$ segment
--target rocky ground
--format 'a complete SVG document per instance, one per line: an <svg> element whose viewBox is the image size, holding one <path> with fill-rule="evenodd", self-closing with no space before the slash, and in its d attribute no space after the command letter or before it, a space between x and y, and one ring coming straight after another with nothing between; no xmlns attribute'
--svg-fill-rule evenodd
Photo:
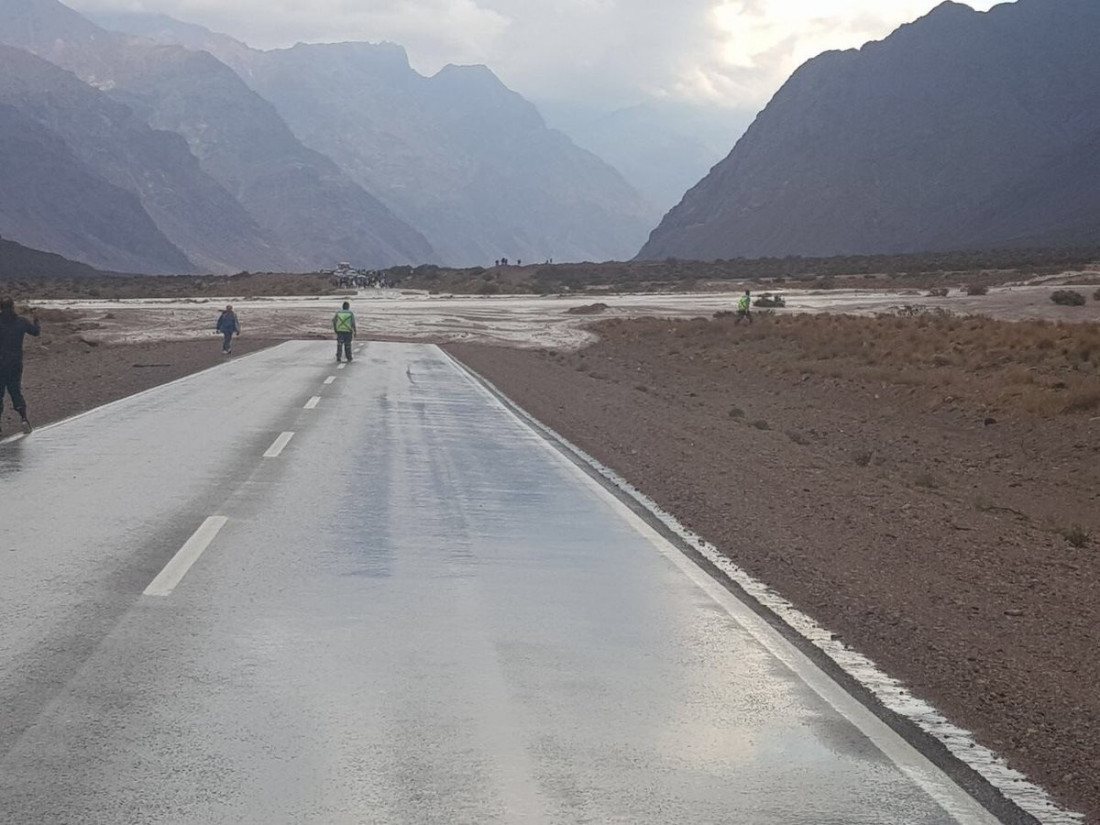
<svg viewBox="0 0 1100 825"><path fill-rule="evenodd" d="M601 342L573 354L456 344L448 348L544 422L614 469L730 557L938 707L1070 806L1100 823L1100 567L1100 403L1094 327L1035 326L1048 337L1023 341L1039 354L1016 385L1007 373L1015 367L944 363L958 348L975 347L974 359L1002 333L1023 336L1022 328L983 321L971 334L908 320L875 333L871 319L847 319L863 326L821 337L776 329L774 319L759 319L751 330L727 319L610 321L597 326ZM867 365L863 350L887 351L901 339L908 349L923 350L910 336L928 338L930 348L947 354ZM1088 351L1084 369L1072 362Z"/></svg>

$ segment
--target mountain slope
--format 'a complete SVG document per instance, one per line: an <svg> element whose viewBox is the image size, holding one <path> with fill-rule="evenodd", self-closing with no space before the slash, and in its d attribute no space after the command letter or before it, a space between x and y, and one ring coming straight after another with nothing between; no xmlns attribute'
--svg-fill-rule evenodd
<svg viewBox="0 0 1100 825"><path fill-rule="evenodd" d="M160 232L139 202L136 196L100 178L72 153L64 141L18 108L0 102L0 235L26 246L47 250L105 269L129 272L190 272L194 269L187 257Z"/></svg>
<svg viewBox="0 0 1100 825"><path fill-rule="evenodd" d="M330 158L406 220L425 233L443 260L455 264L478 264L503 256L528 260L616 258L632 254L657 216L654 210L612 167L547 127L534 106L506 87L484 66L448 66L431 78L412 70L403 49L393 44L349 43L299 46L262 53L224 36L161 16L111 15L105 23L160 40L208 50L235 69L250 86L273 103L299 139Z"/></svg>
<svg viewBox="0 0 1100 825"><path fill-rule="evenodd" d="M22 245L12 240L0 237L0 280L18 280L48 276L69 278L86 277L97 277L109 274L88 265L67 259L60 255L42 251Z"/></svg>
<svg viewBox="0 0 1100 825"><path fill-rule="evenodd" d="M6 0L0 8L0 41L25 48L63 67L127 105L152 127L182 134L202 169L242 205L247 214L279 247L285 260L297 268L323 266L341 258L375 266L431 260L433 253L425 238L398 218L324 156L301 145L272 107L249 89L233 71L208 54L162 45L104 30L53 0Z"/></svg>
<svg viewBox="0 0 1100 825"><path fill-rule="evenodd" d="M179 135L152 129L126 107L49 62L21 49L0 45L0 100L16 107L63 139L71 151L99 176L135 195L160 230L179 248L187 250L189 258L202 270L232 271L248 261L257 269L278 269L287 267L289 260L229 193L204 172Z"/></svg>
<svg viewBox="0 0 1100 825"><path fill-rule="evenodd" d="M1052 198L1047 169L1074 170L1080 153L1100 134L1100 62L1093 58L1095 33L1100 30L1100 5L1088 0L1019 0L982 14L950 1L885 39L856 51L826 53L802 66L775 96L726 159L688 193L654 231L638 257L714 258L907 252L1021 244L1083 243L1094 239L1098 221L1089 219L1085 187L1072 199ZM1043 200L1051 212L1016 200L1026 193Z"/></svg>

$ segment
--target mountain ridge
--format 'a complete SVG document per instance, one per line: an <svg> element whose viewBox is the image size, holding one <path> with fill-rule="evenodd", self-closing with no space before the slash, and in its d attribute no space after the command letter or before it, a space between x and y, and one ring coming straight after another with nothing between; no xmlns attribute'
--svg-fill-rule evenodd
<svg viewBox="0 0 1100 825"><path fill-rule="evenodd" d="M184 24L176 31L168 18L138 20L114 17L114 25L180 43L210 48L264 98L270 100L301 142L331 159L402 218L423 231L444 261L457 264L482 264L500 257L533 260L625 257L633 254L658 215L612 167L547 126L535 106L501 82L489 67L450 64L429 77L412 70L403 47L390 43L299 44L286 49L256 51L233 39Z"/></svg>
<svg viewBox="0 0 1100 825"><path fill-rule="evenodd" d="M1088 65L1089 33L1100 30L1100 7L1080 0L1063 0L1057 7L1032 0L1019 0L982 13L950 1L884 39L853 50L826 53L805 63L780 89L731 152L667 214L638 255L642 258L684 257L715 258L931 251L1017 244L1041 245L1058 235L1060 243L1088 243L1088 232L1030 232L1029 226L1051 221L1035 209L1013 209L1002 200L1032 184L1046 165L1072 163L1073 153L1100 131L1100 69ZM1081 208L1063 203L1067 222Z"/></svg>

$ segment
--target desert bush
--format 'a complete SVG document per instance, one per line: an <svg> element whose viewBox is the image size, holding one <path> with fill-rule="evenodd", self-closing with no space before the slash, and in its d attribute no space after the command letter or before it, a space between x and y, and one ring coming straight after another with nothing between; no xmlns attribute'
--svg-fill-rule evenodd
<svg viewBox="0 0 1100 825"><path fill-rule="evenodd" d="M1068 528L1062 528L1057 531L1070 545L1076 548L1082 548L1091 543L1091 534L1079 525L1074 525Z"/></svg>
<svg viewBox="0 0 1100 825"><path fill-rule="evenodd" d="M1056 304L1064 306L1081 306L1086 303L1086 299L1084 295L1074 290L1057 290L1051 294L1050 299Z"/></svg>
<svg viewBox="0 0 1100 825"><path fill-rule="evenodd" d="M763 419L758 419L750 422L750 426L760 430L769 430L770 426L769 422Z"/></svg>
<svg viewBox="0 0 1100 825"><path fill-rule="evenodd" d="M1064 412L1076 413L1090 412L1100 408L1100 390L1093 389L1074 392L1066 401L1064 407Z"/></svg>
<svg viewBox="0 0 1100 825"><path fill-rule="evenodd" d="M853 461L858 465L856 466L865 467L871 463L873 456L873 452L869 450L862 450L857 452L853 456Z"/></svg>
<svg viewBox="0 0 1100 825"><path fill-rule="evenodd" d="M989 288L983 285L969 285L965 287L965 293L969 296L983 296L988 294Z"/></svg>
<svg viewBox="0 0 1100 825"><path fill-rule="evenodd" d="M1100 301L1100 289L1099 289L1095 291L1093 295L1093 299L1097 301Z"/></svg>
<svg viewBox="0 0 1100 825"><path fill-rule="evenodd" d="M729 411L729 417L734 418L742 418L745 416L745 412L741 408L734 406Z"/></svg>
<svg viewBox="0 0 1100 825"><path fill-rule="evenodd" d="M933 288L927 293L928 297L947 297L949 293L949 288Z"/></svg>

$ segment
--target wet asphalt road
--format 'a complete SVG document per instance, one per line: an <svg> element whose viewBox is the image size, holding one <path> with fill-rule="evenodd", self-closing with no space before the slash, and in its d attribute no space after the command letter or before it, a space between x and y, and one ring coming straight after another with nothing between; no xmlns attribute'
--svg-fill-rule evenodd
<svg viewBox="0 0 1100 825"><path fill-rule="evenodd" d="M348 369L336 370L329 344L296 341L1 444L0 822L27 823L754 823L782 825L992 823L993 819L609 494L523 424L433 346L369 343Z"/></svg>

